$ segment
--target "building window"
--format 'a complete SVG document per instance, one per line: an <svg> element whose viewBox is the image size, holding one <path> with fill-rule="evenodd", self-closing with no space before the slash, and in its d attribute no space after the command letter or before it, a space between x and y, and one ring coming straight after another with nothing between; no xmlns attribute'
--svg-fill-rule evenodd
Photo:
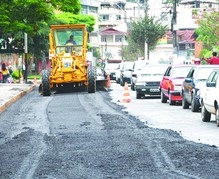
<svg viewBox="0 0 219 179"><path fill-rule="evenodd" d="M168 21L168 16L167 18L168 13L166 12L162 12L161 15L160 19L163 21Z"/></svg>
<svg viewBox="0 0 219 179"><path fill-rule="evenodd" d="M98 13L96 12L98 11L96 7L90 7L90 12L94 13Z"/></svg>
<svg viewBox="0 0 219 179"><path fill-rule="evenodd" d="M102 20L103 21L108 21L109 19L109 15L102 15L100 16Z"/></svg>
<svg viewBox="0 0 219 179"><path fill-rule="evenodd" d="M121 15L116 15L116 20L121 20Z"/></svg>
<svg viewBox="0 0 219 179"><path fill-rule="evenodd" d="M101 38L101 42L106 42L107 40L106 36L102 36Z"/></svg>
<svg viewBox="0 0 219 179"><path fill-rule="evenodd" d="M116 35L115 38L115 42L122 42L122 37L123 39L122 35Z"/></svg>

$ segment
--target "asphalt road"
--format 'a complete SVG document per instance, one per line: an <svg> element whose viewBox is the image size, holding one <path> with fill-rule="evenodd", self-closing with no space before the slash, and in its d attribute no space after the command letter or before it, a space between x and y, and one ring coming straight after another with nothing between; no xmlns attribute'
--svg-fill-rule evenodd
<svg viewBox="0 0 219 179"><path fill-rule="evenodd" d="M127 113L124 107L111 102L110 92L103 91L99 91L94 94L89 94L86 92L73 92L54 94L49 97L44 97L39 95L37 89L28 94L11 106L0 115L0 179L10 178L23 179L23 178L32 179L46 178L53 179L57 178L64 179L78 179L76 178L97 179L146 178L154 179L173 178L181 179L190 178L217 178L219 174L219 150L214 146L193 142L185 139L175 131L171 130L150 128L137 118ZM154 116L148 116L150 119Z"/></svg>

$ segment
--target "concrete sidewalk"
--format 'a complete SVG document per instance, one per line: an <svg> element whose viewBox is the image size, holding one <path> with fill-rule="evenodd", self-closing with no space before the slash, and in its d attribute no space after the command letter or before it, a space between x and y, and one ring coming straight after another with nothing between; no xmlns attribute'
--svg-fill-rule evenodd
<svg viewBox="0 0 219 179"><path fill-rule="evenodd" d="M11 83L13 84L5 83L0 83L0 113L1 113L8 107L13 103L19 99L26 94L33 90L37 85L38 84L17 84Z"/></svg>

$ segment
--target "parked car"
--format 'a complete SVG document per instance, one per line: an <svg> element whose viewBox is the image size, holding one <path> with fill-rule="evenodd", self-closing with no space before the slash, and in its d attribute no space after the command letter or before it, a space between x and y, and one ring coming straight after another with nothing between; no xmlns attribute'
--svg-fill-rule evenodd
<svg viewBox="0 0 219 179"><path fill-rule="evenodd" d="M101 80L105 80L106 78L104 70L100 68L97 68L96 71L96 79L97 81Z"/></svg>
<svg viewBox="0 0 219 179"><path fill-rule="evenodd" d="M199 102L200 98L199 92L200 88L205 82L209 75L212 71L214 69L219 69L219 66L215 65L199 65L192 67L184 80L182 86L182 105L183 109L188 109L191 105L191 111L193 112L197 112L199 111L201 106Z"/></svg>
<svg viewBox="0 0 219 179"><path fill-rule="evenodd" d="M169 105L173 105L177 102L181 103L182 101L182 97L181 93L183 80L184 80L189 71L194 65L169 65L160 83L161 101L163 103L167 103L167 99L169 101Z"/></svg>
<svg viewBox="0 0 219 179"><path fill-rule="evenodd" d="M105 69L106 74L110 76L110 80L116 80L116 70L120 69L119 68L119 63L107 63L104 69Z"/></svg>
<svg viewBox="0 0 219 179"><path fill-rule="evenodd" d="M124 86L124 85L126 81L129 85L131 82L131 78L133 66L134 62L123 62L123 64L120 73L121 71L120 76L120 85L123 86Z"/></svg>
<svg viewBox="0 0 219 179"><path fill-rule="evenodd" d="M147 60L138 60L134 62L133 66L133 70L131 78L131 88L134 92L135 88L135 85L137 77L137 76L140 72L141 69L148 63Z"/></svg>
<svg viewBox="0 0 219 179"><path fill-rule="evenodd" d="M203 122L210 122L211 118L211 114L215 115L215 118L217 126L219 127L219 70L217 69L218 70L213 70L207 79L204 85L201 87L200 91L200 95L201 113L201 118Z"/></svg>
<svg viewBox="0 0 219 179"><path fill-rule="evenodd" d="M166 65L145 65L140 71L136 79L135 89L136 91L136 98L139 99L142 97L146 96L144 95L148 95L152 96L153 95L160 96L160 82L168 66Z"/></svg>
<svg viewBox="0 0 219 179"><path fill-rule="evenodd" d="M121 72L123 65L123 63L119 63L118 65L118 69L116 71L116 83L119 84L120 84L120 80Z"/></svg>

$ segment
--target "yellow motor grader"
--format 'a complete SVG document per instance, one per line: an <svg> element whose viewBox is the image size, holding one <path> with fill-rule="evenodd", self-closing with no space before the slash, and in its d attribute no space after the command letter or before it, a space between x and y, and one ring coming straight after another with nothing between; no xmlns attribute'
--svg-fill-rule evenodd
<svg viewBox="0 0 219 179"><path fill-rule="evenodd" d="M87 52L88 40L88 34L86 25L82 24L75 24L73 25L52 25L50 28L49 39L50 47L49 52L49 56L51 64L51 69L42 70L42 82L40 86L41 92L43 96L50 96L53 89L55 91L61 88L63 89L71 87L72 88L77 88L86 87L88 93L96 93L96 68L92 61L88 61L86 56ZM105 81L104 79L101 85L104 85Z"/></svg>

